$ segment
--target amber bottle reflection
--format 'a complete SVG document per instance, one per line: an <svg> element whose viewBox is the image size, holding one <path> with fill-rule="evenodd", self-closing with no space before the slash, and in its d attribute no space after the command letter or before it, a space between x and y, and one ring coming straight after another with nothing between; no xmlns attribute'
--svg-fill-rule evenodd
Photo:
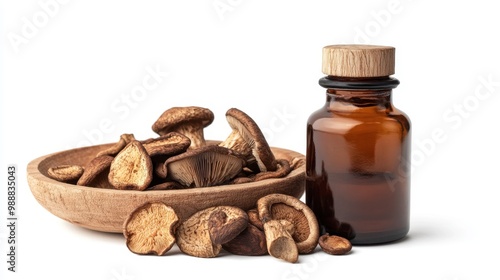
<svg viewBox="0 0 500 280"><path fill-rule="evenodd" d="M326 88L326 101L323 107L311 115L307 124L307 161L306 202L316 214L322 231L346 237L354 244L373 244L393 241L404 237L409 229L410 183L410 120L404 113L394 107L391 100L392 89L398 85L399 81L388 76L354 78L350 77L328 76L320 80L320 85Z"/></svg>

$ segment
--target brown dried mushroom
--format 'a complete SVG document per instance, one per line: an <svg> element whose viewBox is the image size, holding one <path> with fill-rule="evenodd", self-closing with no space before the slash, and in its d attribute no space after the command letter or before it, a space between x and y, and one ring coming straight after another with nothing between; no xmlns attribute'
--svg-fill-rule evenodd
<svg viewBox="0 0 500 280"><path fill-rule="evenodd" d="M317 245L319 236L319 226L316 217L310 208L304 203L295 197L283 194L271 194L260 198L257 202L257 207L260 219L263 222L267 240L269 253L272 255L269 245L274 242L273 238L279 234L281 230L278 223L273 222L272 226L268 226L266 231L266 224L272 221L276 221L287 220L293 227L293 232L291 234L296 244L297 249L300 254L304 254L312 252ZM270 233L269 230L277 230L277 233Z"/></svg>
<svg viewBox="0 0 500 280"><path fill-rule="evenodd" d="M162 190L181 189L181 185L176 182L171 181L168 181L164 182L156 184L152 184L145 190L149 191Z"/></svg>
<svg viewBox="0 0 500 280"><path fill-rule="evenodd" d="M233 254L239 255L252 256L256 256L263 255L267 254L267 250L266 237L263 230L261 230L252 224L248 222L247 228L237 236L233 239L226 243L222 245L223 249Z"/></svg>
<svg viewBox="0 0 500 280"><path fill-rule="evenodd" d="M206 187L218 185L230 180L239 173L244 165L244 160L232 151L228 149L214 145L211 145L200 148L191 150L176 156L172 157L165 161L167 177L187 187Z"/></svg>
<svg viewBox="0 0 500 280"><path fill-rule="evenodd" d="M134 134L122 134L119 141L107 149L104 150L99 152L96 156L97 157L104 155L114 156L120 152L126 145L132 141L136 140L134 136Z"/></svg>
<svg viewBox="0 0 500 280"><path fill-rule="evenodd" d="M175 230L178 225L179 219L173 209L161 202L150 202L139 207L131 213L124 223L123 232L126 239L126 244L129 250L137 254L144 254L163 255L171 249L175 243Z"/></svg>
<svg viewBox="0 0 500 280"><path fill-rule="evenodd" d="M230 206L215 206L197 212L191 216L180 225L176 233L177 244L180 250L185 253L192 256L207 258L215 257L220 253L223 243L227 242L239 234L247 227L248 219L246 212L239 208Z"/></svg>
<svg viewBox="0 0 500 280"><path fill-rule="evenodd" d="M299 253L296 245L292 235L294 231L294 227L289 221L285 220L270 220L264 224L264 231L267 245L267 249L270 255L276 258L284 260L293 263L297 262Z"/></svg>
<svg viewBox="0 0 500 280"><path fill-rule="evenodd" d="M86 167L84 172L76 184L82 186L86 186L100 188L115 188L109 183L108 178L109 170L114 157L104 154L93 158L90 162Z"/></svg>
<svg viewBox="0 0 500 280"><path fill-rule="evenodd" d="M117 189L126 190L145 190L149 185L152 180L152 176L153 168L151 159L140 142L134 140L121 150L111 163L110 170L108 177L109 182Z"/></svg>
<svg viewBox="0 0 500 280"><path fill-rule="evenodd" d="M257 173L254 177L254 181L260 181L266 179L277 178L281 178L287 176L291 171L290 163L287 160L283 159L278 159L277 161L276 159L277 165L277 169L274 171L266 171Z"/></svg>
<svg viewBox="0 0 500 280"><path fill-rule="evenodd" d="M219 146L228 148L248 157L249 157L248 161L255 161L258 166L259 171L274 171L277 167L275 158L262 132L254 120L245 113L240 110L235 108L231 108L226 113L226 118L232 130L230 134Z"/></svg>
<svg viewBox="0 0 500 280"><path fill-rule="evenodd" d="M249 223L250 223L258 228L258 229L263 230L263 224L259 217L258 210L255 208L248 210L247 213L249 219Z"/></svg>
<svg viewBox="0 0 500 280"><path fill-rule="evenodd" d="M48 176L53 179L61 182L72 183L76 182L81 176L82 175L84 171L83 167L82 167L78 165L58 165L60 166L51 167L47 170Z"/></svg>
<svg viewBox="0 0 500 280"><path fill-rule="evenodd" d="M342 255L347 253L351 251L352 247L352 245L348 239L338 236L334 235L324 234L319 239L319 244L323 251L329 254L336 255Z"/></svg>
<svg viewBox="0 0 500 280"><path fill-rule="evenodd" d="M162 114L152 126L152 130L161 136L171 132L178 132L188 137L191 141L190 149L194 149L205 146L206 142L205 142L203 129L212 123L214 118L213 112L209 109L195 106L191 106L187 107L173 107L165 111Z"/></svg>
<svg viewBox="0 0 500 280"><path fill-rule="evenodd" d="M178 154L183 152L187 150L191 143L190 139L182 134L175 132L171 132L156 138L153 138L142 141L141 142L147 153L152 157L161 155L162 156L169 156Z"/></svg>

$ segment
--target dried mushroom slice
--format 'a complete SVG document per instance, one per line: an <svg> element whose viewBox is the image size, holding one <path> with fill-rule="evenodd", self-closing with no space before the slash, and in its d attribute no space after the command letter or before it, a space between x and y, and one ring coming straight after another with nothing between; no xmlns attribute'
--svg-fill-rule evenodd
<svg viewBox="0 0 500 280"><path fill-rule="evenodd" d="M97 157L104 155L114 156L118 154L128 143L135 140L135 138L133 134L122 134L119 141L107 149L99 152L96 156Z"/></svg>
<svg viewBox="0 0 500 280"><path fill-rule="evenodd" d="M70 183L74 183L80 178L84 171L83 167L82 167L78 165L58 165L60 166L50 167L47 171L48 176L53 179L61 182Z"/></svg>
<svg viewBox="0 0 500 280"><path fill-rule="evenodd" d="M108 177L109 182L117 189L124 190L144 190L148 187L152 180L152 176L153 168L151 159L140 142L134 140L127 145L113 160L110 167L110 171Z"/></svg>
<svg viewBox="0 0 500 280"><path fill-rule="evenodd" d="M285 220L289 222L293 225L294 229L292 236L296 244L299 254L306 254L312 252L317 245L319 236L319 226L316 218L312 210L304 203L295 197L283 194L271 194L260 198L257 202L257 207L259 214L259 216L264 225L264 229L266 232L266 223L273 220ZM268 246L273 241L267 238Z"/></svg>
<svg viewBox="0 0 500 280"><path fill-rule="evenodd" d="M244 231L230 241L222 245L223 249L233 254L240 255L251 256L255 256L264 255L268 253L264 231L249 223Z"/></svg>
<svg viewBox="0 0 500 280"><path fill-rule="evenodd" d="M152 185L145 190L150 191L165 190L178 189L182 188L181 185L176 182L168 181Z"/></svg>
<svg viewBox="0 0 500 280"><path fill-rule="evenodd" d="M254 176L254 181L258 181L266 179L277 178L281 178L287 176L291 171L290 163L287 160L283 159L278 159L277 162L277 169L274 171L266 171L258 173Z"/></svg>
<svg viewBox="0 0 500 280"><path fill-rule="evenodd" d="M277 167L275 158L261 130L252 118L240 110L235 108L231 108L226 113L226 118L232 130L231 134L221 143L218 145L235 151L250 158L247 161L256 161L259 171L274 171Z"/></svg>
<svg viewBox="0 0 500 280"><path fill-rule="evenodd" d="M176 181L187 187L206 187L218 185L227 182L238 174L242 169L244 165L244 160L230 150L225 148L214 145L212 145L188 151L179 155L172 157L165 161L166 172L168 177L172 180Z"/></svg>
<svg viewBox="0 0 500 280"><path fill-rule="evenodd" d="M169 156L179 154L185 151L189 147L191 142L189 138L179 133L175 132L172 132L156 138L145 140L141 142L150 157L162 155L163 156Z"/></svg>
<svg viewBox="0 0 500 280"><path fill-rule="evenodd" d="M223 208L214 210L210 215L208 221L208 226L210 237L213 243L218 244L224 244L232 240L237 236L247 227L248 223L248 218L245 212L238 208L233 209L229 208L225 209Z"/></svg>
<svg viewBox="0 0 500 280"><path fill-rule="evenodd" d="M82 186L86 186L100 188L114 188L108 181L108 176L111 164L114 158L108 155L101 155L91 160L89 164L86 167L84 172L76 184Z"/></svg>
<svg viewBox="0 0 500 280"><path fill-rule="evenodd" d="M175 243L175 231L178 225L179 219L173 208L170 207L161 202L150 202L139 207L131 213L124 223L123 230L123 234L126 239L126 244L129 250L137 254L165 255L171 249Z"/></svg>
<svg viewBox="0 0 500 280"><path fill-rule="evenodd" d="M212 111L206 108L194 106L190 106L188 107L173 107L165 111L162 114L152 126L152 130L161 136L171 132L178 132L188 137L191 141L190 149L195 149L206 145L203 129L214 121L214 115Z"/></svg>
<svg viewBox="0 0 500 280"><path fill-rule="evenodd" d="M338 236L334 235L324 234L319 239L319 244L323 251L329 254L334 255L342 255L347 253L351 251L352 247L352 245L348 239Z"/></svg>
<svg viewBox="0 0 500 280"><path fill-rule="evenodd" d="M249 218L249 223L257 227L258 229L263 230L263 224L259 217L258 210L255 208L247 211L247 214Z"/></svg>
<svg viewBox="0 0 500 280"><path fill-rule="evenodd" d="M221 242L228 242L233 238L239 234L246 228L248 219L245 211L239 208L230 206L214 206L197 212L191 216L181 224L177 230L176 235L177 245L181 251L191 256L207 258L215 257L220 253L222 246Z"/></svg>

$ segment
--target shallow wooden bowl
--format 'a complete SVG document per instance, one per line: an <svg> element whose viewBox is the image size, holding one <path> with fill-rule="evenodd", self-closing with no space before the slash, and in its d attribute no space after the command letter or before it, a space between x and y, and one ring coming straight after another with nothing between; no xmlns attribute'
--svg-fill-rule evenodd
<svg viewBox="0 0 500 280"><path fill-rule="evenodd" d="M106 144L63 151L40 157L30 162L27 167L27 179L32 193L38 202L51 213L60 218L74 224L90 229L105 232L122 232L122 225L128 214L140 205L149 201L161 201L173 207L180 219L185 219L197 211L208 207L220 205L232 205L247 210L254 207L256 202L259 198L272 193L284 193L299 198L303 195L305 186L305 164L294 169L287 177L276 179L268 179L256 182L239 184L177 190L143 191L104 189L80 186L59 182L47 177L47 170L51 167L66 164L74 164L84 166L100 151L114 144ZM297 159L305 160L304 155L290 150L279 148L271 148L276 158L283 158L288 160Z"/></svg>

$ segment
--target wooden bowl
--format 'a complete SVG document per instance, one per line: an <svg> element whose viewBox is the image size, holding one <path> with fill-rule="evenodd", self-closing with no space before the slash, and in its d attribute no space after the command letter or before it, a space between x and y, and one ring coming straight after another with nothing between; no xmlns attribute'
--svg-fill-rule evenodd
<svg viewBox="0 0 500 280"><path fill-rule="evenodd" d="M105 144L68 150L40 157L30 162L27 167L27 179L32 193L38 202L51 213L60 218L74 224L93 230L105 232L122 232L123 223L129 213L142 204L151 201L161 201L173 207L180 219L184 220L197 211L213 206L224 205L236 206L246 210L253 208L259 198L272 193L283 193L299 198L303 195L305 186L305 164L300 165L284 178L274 179L268 179L256 182L200 188L154 191L143 191L102 189L63 183L52 179L47 176L47 170L51 167L67 164L74 164L84 166L100 151L114 144ZM271 148L276 158L305 160L304 155L290 150L279 148Z"/></svg>

